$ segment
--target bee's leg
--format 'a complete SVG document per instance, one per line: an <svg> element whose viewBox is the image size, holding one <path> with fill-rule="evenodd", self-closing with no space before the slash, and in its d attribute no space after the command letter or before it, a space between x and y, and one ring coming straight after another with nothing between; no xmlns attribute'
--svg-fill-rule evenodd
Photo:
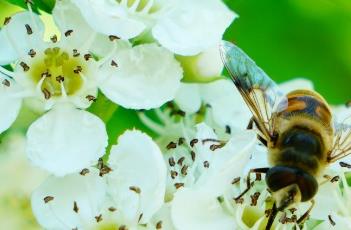
<svg viewBox="0 0 351 230"><path fill-rule="evenodd" d="M247 187L240 195L233 199L236 201L237 201L248 192L253 185L254 182L251 182L251 178L250 177L251 173L267 173L270 168L257 168L253 169L249 169L251 170L249 171L246 179Z"/></svg>
<svg viewBox="0 0 351 230"><path fill-rule="evenodd" d="M297 220L297 223L300 227L301 230L304 223L307 219L309 215L309 214L313 208L315 204L315 201L313 200L311 200L311 205L307 211Z"/></svg>
<svg viewBox="0 0 351 230"><path fill-rule="evenodd" d="M275 201L272 207L271 212L269 214L269 218L267 223L266 226L265 230L270 230L272 226L276 216L278 212L276 205Z"/></svg>
<svg viewBox="0 0 351 230"><path fill-rule="evenodd" d="M254 118L255 117L252 117L249 122L247 126L247 130L249 130L253 129L253 125L255 121Z"/></svg>

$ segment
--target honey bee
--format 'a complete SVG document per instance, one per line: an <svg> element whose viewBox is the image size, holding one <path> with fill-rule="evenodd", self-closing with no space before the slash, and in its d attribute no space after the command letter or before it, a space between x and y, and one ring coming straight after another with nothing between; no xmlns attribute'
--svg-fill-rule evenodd
<svg viewBox="0 0 351 230"><path fill-rule="evenodd" d="M247 187L237 199L241 197L249 190L252 185L250 181L250 173L266 173L265 180L274 201L265 229L270 229L278 212L283 211L295 204L302 202L311 202L310 209L296 221L301 226L308 216L314 205L313 199L317 192L319 186L318 182L327 166L351 153L351 128L346 122L338 124L334 123L330 107L324 98L314 91L303 89L284 94L274 82L238 47L228 42L223 42L220 49L223 62L239 92L251 111L253 116L247 128L256 127L258 139L268 148L268 161L272 167L268 168L251 169L247 179Z"/></svg>

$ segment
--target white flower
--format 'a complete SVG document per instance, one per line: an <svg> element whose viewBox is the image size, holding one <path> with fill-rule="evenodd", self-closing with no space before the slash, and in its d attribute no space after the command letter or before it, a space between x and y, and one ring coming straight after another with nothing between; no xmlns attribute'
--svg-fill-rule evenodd
<svg viewBox="0 0 351 230"><path fill-rule="evenodd" d="M154 229L155 225L151 218L163 205L166 183L166 166L160 150L150 137L139 131L127 131L119 137L118 144L112 147L107 165L101 162L98 166L100 172L95 168L87 168L76 174L71 174L61 178L51 177L33 193L32 200L33 210L38 221L45 229L104 229L104 227L112 227L116 229L146 229L145 225L150 229Z"/></svg>
<svg viewBox="0 0 351 230"><path fill-rule="evenodd" d="M103 122L93 115L80 109L86 109L96 98L99 87L112 101L125 107L135 109L148 109L160 106L167 101L173 99L179 86L182 75L182 69L171 53L163 48L154 44L131 47L128 42L115 42L113 38L93 32L80 17L73 15L81 13L66 1L59 1L54 11L55 19L61 33L61 38L55 35L51 38L51 42L43 41L44 25L38 16L30 12L19 13L13 16L9 22L0 32L0 42L6 45L10 55L0 53L0 64L13 64L15 71L9 71L1 67L0 104L4 108L0 114L0 132L9 128L18 115L23 98L33 107L40 108L48 113L33 123L28 132L28 154L33 163L59 176L78 171L90 165L104 154L104 150L107 145L107 136ZM97 62L93 56L99 56L102 54L106 55ZM82 144L85 145L84 150L80 149Z"/></svg>
<svg viewBox="0 0 351 230"><path fill-rule="evenodd" d="M151 32L153 37L164 47L177 54L189 56L190 55L195 55L219 43L223 35L225 30L237 16L237 15L229 10L221 0L153 0L143 1L137 0L129 1L125 0L119 1L108 1L110 0L97 1L71 0L80 10L84 18L95 31L109 35L116 35L124 39L128 39L147 34Z"/></svg>
<svg viewBox="0 0 351 230"><path fill-rule="evenodd" d="M230 188L232 180L236 177L240 176L250 156L250 153L255 145L256 141L256 137L253 131L241 132L233 135L231 139L223 146L214 147L213 138L217 138L210 128L203 125L199 125L198 130L197 143L193 145L192 150L196 155L192 158L193 154L190 152L185 152L183 157L187 157L180 163L178 157L175 159L176 165L170 166L170 178L172 185L174 182L178 190L174 194L174 198L171 202L171 214L174 225L176 229L211 229L215 228L224 229L235 229L237 225L235 220L222 206L218 199L221 196ZM184 152L183 149L174 149L174 152ZM184 167L188 167L185 172ZM182 186L177 186L180 182Z"/></svg>

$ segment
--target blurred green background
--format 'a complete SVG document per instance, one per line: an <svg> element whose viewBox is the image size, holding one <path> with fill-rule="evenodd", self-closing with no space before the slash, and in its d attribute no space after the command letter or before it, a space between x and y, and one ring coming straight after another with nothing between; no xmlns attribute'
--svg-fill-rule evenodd
<svg viewBox="0 0 351 230"><path fill-rule="evenodd" d="M303 77L313 81L317 90L332 104L341 104L351 99L351 41L351 0L286 0L282 1L272 0L224 0L240 17L235 21L225 34L225 39L234 42L244 50L277 82L283 82L298 77ZM146 130L134 111L120 108L112 108L110 117L106 121L111 144L116 143L116 137L126 129L136 127ZM22 9L8 3L9 2L22 6L25 0L0 0L0 24L5 18ZM14 127L20 127L24 133L26 126L35 119L36 115L29 115L28 110L24 110ZM0 212L6 213L12 209L24 210L23 206L28 204L16 203L10 207L0 200ZM43 10L50 11L54 1L48 0L43 1L33 0L38 5L42 5ZM91 110L95 107L103 106L104 100L99 98L99 104L93 106ZM18 225L20 229L32 229L27 225ZM34 230L32 217L28 217ZM18 211L19 218L24 218ZM101 114L96 114L101 117Z"/></svg>

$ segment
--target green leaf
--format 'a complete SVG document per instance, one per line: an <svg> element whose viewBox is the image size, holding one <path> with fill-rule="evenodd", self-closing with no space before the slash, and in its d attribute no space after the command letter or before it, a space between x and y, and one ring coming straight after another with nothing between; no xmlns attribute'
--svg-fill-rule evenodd
<svg viewBox="0 0 351 230"><path fill-rule="evenodd" d="M33 4L31 6L34 12L39 14L39 10L41 10L51 14L52 11L55 5L55 0L32 0ZM28 6L25 0L5 0L9 3L20 7L28 10Z"/></svg>

